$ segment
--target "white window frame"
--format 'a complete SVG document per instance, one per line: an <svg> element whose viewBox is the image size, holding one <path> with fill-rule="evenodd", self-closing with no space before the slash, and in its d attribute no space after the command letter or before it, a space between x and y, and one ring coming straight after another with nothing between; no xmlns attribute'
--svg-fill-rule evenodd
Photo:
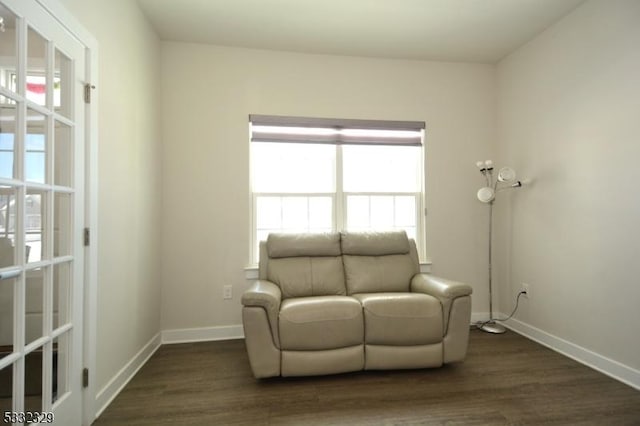
<svg viewBox="0 0 640 426"><path fill-rule="evenodd" d="M257 206L258 197L332 197L332 232L346 230L347 213L347 196L414 196L416 200L415 218L416 228L416 236L415 240L419 256L421 260L425 258L426 240L425 226L426 222L425 166L425 132L421 129L421 136L419 174L420 187L418 192L344 192L343 187L343 152L341 144L335 144L335 192L314 192L310 193L302 192L283 193L261 192L254 192L252 187L253 181L253 156L250 148L250 177L249 181L251 198L250 204L251 212L251 229L250 254L251 264L257 265L259 258L259 252ZM251 124L250 122L249 134L251 135Z"/></svg>

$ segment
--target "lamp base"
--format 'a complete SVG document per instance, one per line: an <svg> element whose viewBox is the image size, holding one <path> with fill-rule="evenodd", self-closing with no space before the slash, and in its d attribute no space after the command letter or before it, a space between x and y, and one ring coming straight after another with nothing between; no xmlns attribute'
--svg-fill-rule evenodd
<svg viewBox="0 0 640 426"><path fill-rule="evenodd" d="M506 328L500 324L499 324L492 320L485 322L480 326L478 328L483 331L488 333L497 334L502 334L506 332Z"/></svg>

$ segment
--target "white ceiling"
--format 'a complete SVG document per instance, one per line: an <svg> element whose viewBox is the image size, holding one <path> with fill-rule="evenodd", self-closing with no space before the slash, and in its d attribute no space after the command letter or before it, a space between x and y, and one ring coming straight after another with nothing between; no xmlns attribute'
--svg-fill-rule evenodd
<svg viewBox="0 0 640 426"><path fill-rule="evenodd" d="M325 54L412 59L495 63L571 11L585 0L138 0L141 8L163 40L203 43L230 46Z"/></svg>

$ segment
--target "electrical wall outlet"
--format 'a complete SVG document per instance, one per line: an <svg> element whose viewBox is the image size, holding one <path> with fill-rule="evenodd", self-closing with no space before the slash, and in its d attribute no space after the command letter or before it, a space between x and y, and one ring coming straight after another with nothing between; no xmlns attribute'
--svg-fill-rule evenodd
<svg viewBox="0 0 640 426"><path fill-rule="evenodd" d="M524 292L525 292L524 297L529 298L531 298L531 292L530 285L526 283L522 283L521 287L521 291Z"/></svg>
<svg viewBox="0 0 640 426"><path fill-rule="evenodd" d="M232 286L230 285L225 285L223 288L223 299L232 299Z"/></svg>

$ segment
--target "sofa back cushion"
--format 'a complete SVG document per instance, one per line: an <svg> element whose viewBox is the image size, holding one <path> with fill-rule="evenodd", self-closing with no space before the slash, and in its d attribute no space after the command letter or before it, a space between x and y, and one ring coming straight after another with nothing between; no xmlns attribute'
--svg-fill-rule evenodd
<svg viewBox="0 0 640 426"><path fill-rule="evenodd" d="M297 234L277 233L270 233L267 239L267 253L270 258L302 257L307 256L341 256L340 234L336 232L330 233L301 233Z"/></svg>
<svg viewBox="0 0 640 426"><path fill-rule="evenodd" d="M345 295L346 291L343 262L340 253L340 234L336 233L316 234L269 234L266 244L266 250L267 262L261 262L261 268L267 271L262 271L268 280L273 282L280 287L283 299L310 296Z"/></svg>
<svg viewBox="0 0 640 426"><path fill-rule="evenodd" d="M412 242L407 237L405 231L393 231L391 232L361 233L342 232L341 239L347 294L387 292L405 292L410 291L410 282L412 277L420 271L415 252L412 248Z"/></svg>
<svg viewBox="0 0 640 426"><path fill-rule="evenodd" d="M342 232L340 241L342 254L364 256L376 256L400 254L406 254L410 252L410 247L409 240L405 231L369 232L350 232Z"/></svg>

